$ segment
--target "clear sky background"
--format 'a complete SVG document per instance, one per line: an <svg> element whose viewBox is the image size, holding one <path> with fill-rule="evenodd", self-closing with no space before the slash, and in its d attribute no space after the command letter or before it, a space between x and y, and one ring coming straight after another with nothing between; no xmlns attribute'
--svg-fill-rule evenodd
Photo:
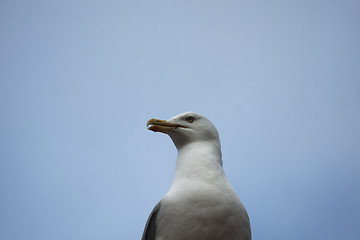
<svg viewBox="0 0 360 240"><path fill-rule="evenodd" d="M184 111L196 111L206 116L216 125L221 137L225 172L249 212L254 240L360 240L360 2L347 0L277 1L74 1L20 1L0 0L0 240L120 240L140 239L147 218L153 207L169 189L174 173L176 150L168 136L146 130L146 121L151 118L167 119Z"/></svg>

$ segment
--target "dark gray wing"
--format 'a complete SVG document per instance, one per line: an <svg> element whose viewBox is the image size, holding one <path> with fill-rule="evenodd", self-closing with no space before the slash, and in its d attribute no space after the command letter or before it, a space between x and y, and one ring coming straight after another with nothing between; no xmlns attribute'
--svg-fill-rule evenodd
<svg viewBox="0 0 360 240"><path fill-rule="evenodd" d="M156 221L157 215L160 209L161 202L159 202L154 208L151 213L147 221L141 240L155 240L156 230Z"/></svg>

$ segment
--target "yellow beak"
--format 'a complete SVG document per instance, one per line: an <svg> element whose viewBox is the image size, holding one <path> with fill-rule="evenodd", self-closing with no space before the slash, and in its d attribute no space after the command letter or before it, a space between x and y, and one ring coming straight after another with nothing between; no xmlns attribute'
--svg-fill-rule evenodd
<svg viewBox="0 0 360 240"><path fill-rule="evenodd" d="M182 125L170 123L165 120L154 119L150 119L147 123L147 126L152 125L147 129L156 132L161 132L165 133L173 130L181 126Z"/></svg>

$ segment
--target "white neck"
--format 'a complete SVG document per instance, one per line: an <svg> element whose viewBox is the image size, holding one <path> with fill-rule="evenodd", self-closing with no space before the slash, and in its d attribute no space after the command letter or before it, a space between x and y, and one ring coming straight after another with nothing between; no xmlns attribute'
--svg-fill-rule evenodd
<svg viewBox="0 0 360 240"><path fill-rule="evenodd" d="M176 165L175 177L174 178L173 185L183 181L194 181L206 183L210 183L219 178L219 177L224 178L224 175L222 165L222 158L221 153L220 144L212 142L193 142L184 146L178 150L178 155Z"/></svg>

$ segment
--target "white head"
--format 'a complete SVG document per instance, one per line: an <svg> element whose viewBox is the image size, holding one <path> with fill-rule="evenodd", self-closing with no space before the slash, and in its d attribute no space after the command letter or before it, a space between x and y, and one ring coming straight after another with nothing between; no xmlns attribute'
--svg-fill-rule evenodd
<svg viewBox="0 0 360 240"><path fill-rule="evenodd" d="M192 112L188 112L177 115L168 120L150 119L146 125L152 125L147 129L157 132L161 132L169 135L173 141L178 150L190 143L200 141L205 142L209 142L215 145L220 149L220 145L219 136L217 131L214 125L205 117L200 114Z"/></svg>

